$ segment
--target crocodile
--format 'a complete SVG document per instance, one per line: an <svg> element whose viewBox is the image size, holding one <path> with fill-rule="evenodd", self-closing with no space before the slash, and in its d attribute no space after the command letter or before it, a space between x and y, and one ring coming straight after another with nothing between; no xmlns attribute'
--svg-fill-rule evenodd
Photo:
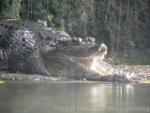
<svg viewBox="0 0 150 113"><path fill-rule="evenodd" d="M73 79L82 80L107 81L114 82L114 81L123 82L129 82L137 78L136 75L116 70L108 63L103 60L107 52L107 47L104 43L100 44L96 43L94 38L88 38L84 39L77 37L72 37L67 33L63 31L45 27L41 25L34 22L28 21L12 21L8 22L0 22L0 61L6 63L8 71L15 72L19 72L33 74L39 74L49 76L58 76L65 77Z"/></svg>

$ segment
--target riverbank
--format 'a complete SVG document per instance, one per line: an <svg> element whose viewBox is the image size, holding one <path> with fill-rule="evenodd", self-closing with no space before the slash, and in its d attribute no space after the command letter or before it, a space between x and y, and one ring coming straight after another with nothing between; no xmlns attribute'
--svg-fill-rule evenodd
<svg viewBox="0 0 150 113"><path fill-rule="evenodd" d="M144 76L149 79L150 79L150 65L114 65L114 68L117 68L122 70L126 72L132 73L136 73L134 74L140 76Z"/></svg>
<svg viewBox="0 0 150 113"><path fill-rule="evenodd" d="M67 78L58 77L46 76L35 74L31 74L17 73L12 73L1 71L0 74L0 80L3 80L8 81L6 80L10 81L8 80L15 81L30 81L28 80L35 81L54 81L67 80Z"/></svg>
<svg viewBox="0 0 150 113"><path fill-rule="evenodd" d="M0 80L11 80L15 81L15 80L19 81L26 80L41 81L57 81L68 80L72 80L67 78L61 77L56 77L48 76L44 76L36 74L31 74L15 73L11 73L4 71L0 71ZM144 76L149 79L150 79L150 65L134 65L130 66L126 65L114 65L114 68L117 68L126 72L132 73L136 73L135 74L140 76Z"/></svg>

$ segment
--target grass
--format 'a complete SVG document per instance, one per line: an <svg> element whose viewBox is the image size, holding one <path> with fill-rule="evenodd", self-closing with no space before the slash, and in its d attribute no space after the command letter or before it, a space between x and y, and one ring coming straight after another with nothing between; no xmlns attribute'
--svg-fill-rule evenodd
<svg viewBox="0 0 150 113"><path fill-rule="evenodd" d="M0 84L4 84L6 82L1 80L0 79Z"/></svg>
<svg viewBox="0 0 150 113"><path fill-rule="evenodd" d="M146 80L141 82L140 83L146 84L150 84L150 80Z"/></svg>

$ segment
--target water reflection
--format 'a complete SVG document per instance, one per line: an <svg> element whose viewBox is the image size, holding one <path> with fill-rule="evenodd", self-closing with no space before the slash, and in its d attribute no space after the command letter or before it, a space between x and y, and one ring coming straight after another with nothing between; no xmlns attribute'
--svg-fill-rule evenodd
<svg viewBox="0 0 150 113"><path fill-rule="evenodd" d="M132 96L133 98L134 92L134 86L131 84L127 84L125 88L126 92L126 94L129 98L130 97Z"/></svg>
<svg viewBox="0 0 150 113"><path fill-rule="evenodd" d="M0 110L4 112L5 113L101 113L99 112L106 113L127 113L125 109L129 109L128 113L133 113L134 111L132 110L130 111L131 108L138 108L139 110L143 108L143 106L150 106L150 100L149 95L150 91L150 87L131 85L133 84L108 84L86 83L70 83L72 82L66 83L68 82L62 83L47 83L41 82L43 83L8 83L0 88ZM148 113L146 110L141 112L136 109L136 113Z"/></svg>
<svg viewBox="0 0 150 113"><path fill-rule="evenodd" d="M95 111L101 110L102 111L108 110L108 104L109 104L112 99L113 101L111 103L113 104L110 106L114 105L113 103L121 104L123 103L127 105L129 102L131 97L132 99L134 95L134 86L131 84L127 84L123 85L117 84L114 85L110 84L105 85L107 84L103 85L96 85L90 88L90 98L91 108Z"/></svg>
<svg viewBox="0 0 150 113"><path fill-rule="evenodd" d="M98 91L99 87L94 86L90 89L91 97L94 98L98 97L98 96L100 93L99 89Z"/></svg>

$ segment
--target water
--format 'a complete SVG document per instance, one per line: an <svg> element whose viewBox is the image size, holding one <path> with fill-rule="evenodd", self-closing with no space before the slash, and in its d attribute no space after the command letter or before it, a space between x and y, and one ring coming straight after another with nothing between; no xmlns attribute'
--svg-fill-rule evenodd
<svg viewBox="0 0 150 113"><path fill-rule="evenodd" d="M115 84L93 83L89 83L63 82L9 82L4 85L0 85L0 113L150 113L150 86L145 84Z"/></svg>

